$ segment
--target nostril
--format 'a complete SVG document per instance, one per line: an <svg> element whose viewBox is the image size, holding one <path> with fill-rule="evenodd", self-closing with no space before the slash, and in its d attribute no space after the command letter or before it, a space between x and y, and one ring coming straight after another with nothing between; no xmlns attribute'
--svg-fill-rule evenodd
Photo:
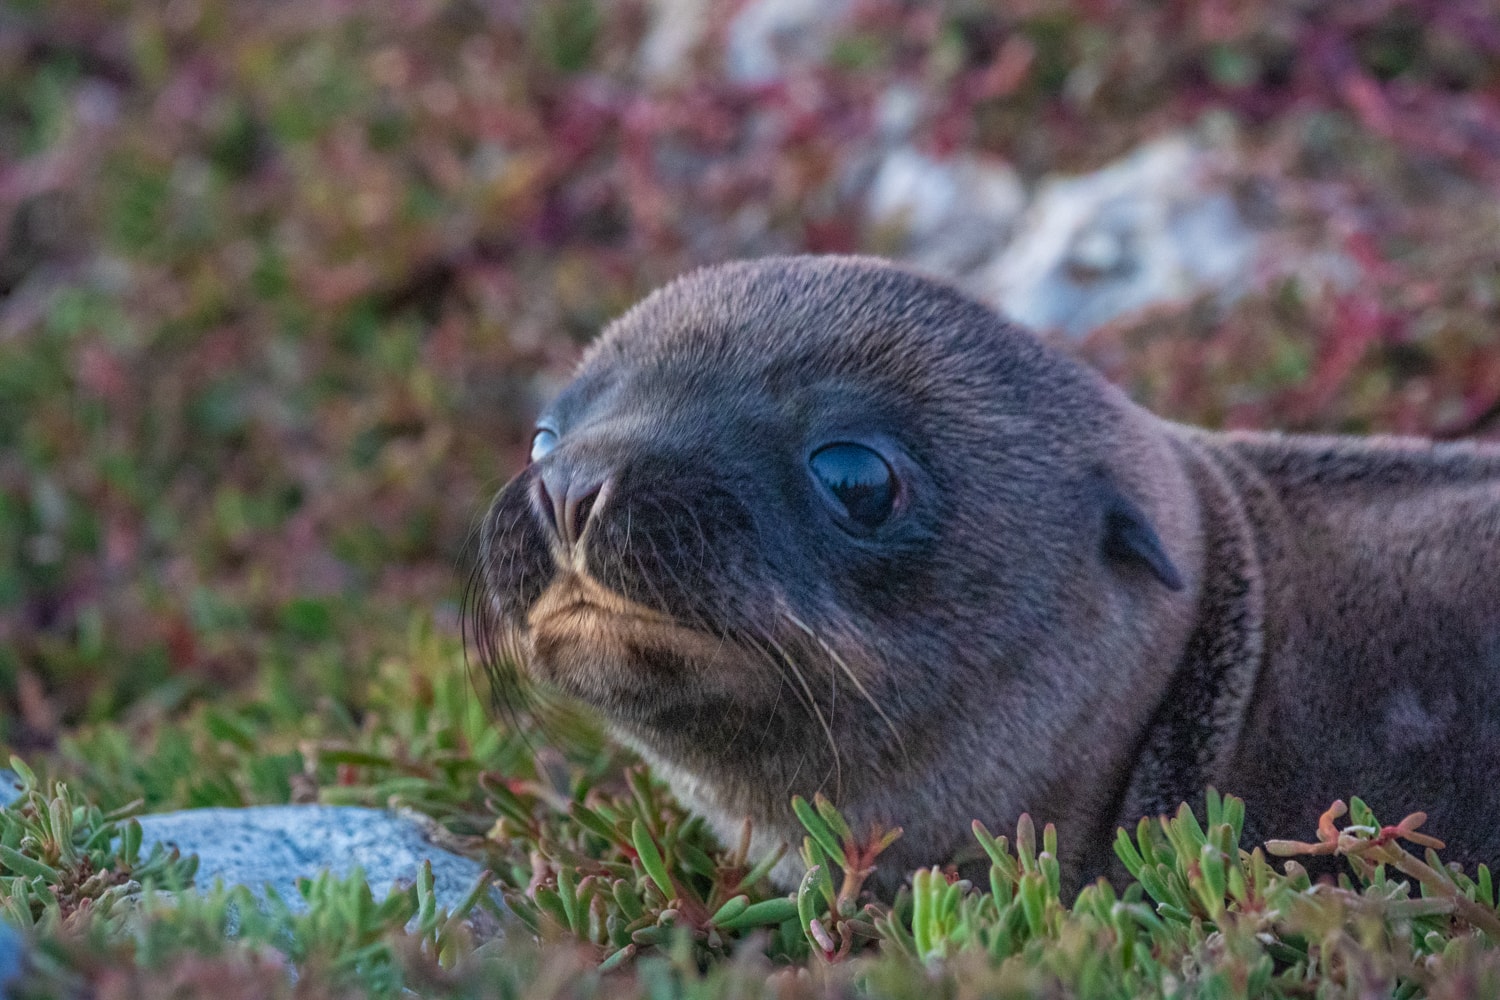
<svg viewBox="0 0 1500 1000"><path fill-rule="evenodd" d="M600 496L602 484L577 490L575 495L570 495L567 506L567 522L570 534L569 538L570 544L576 544L581 537Z"/></svg>
<svg viewBox="0 0 1500 1000"><path fill-rule="evenodd" d="M545 511L551 512L555 510L555 505L552 497L547 487L545 477L538 477L536 481L536 487L538 491L541 505Z"/></svg>
<svg viewBox="0 0 1500 1000"><path fill-rule="evenodd" d="M537 477L536 483L538 506L555 534L560 538L565 536L565 505L567 485L566 479L559 480L555 475L544 474ZM549 477L553 480L549 488Z"/></svg>
<svg viewBox="0 0 1500 1000"><path fill-rule="evenodd" d="M539 515L545 520L565 549L570 550L576 546L583 535L590 519L599 507L601 495L606 486L607 478L589 470L555 463L550 458L545 460L548 464L536 478L535 506Z"/></svg>

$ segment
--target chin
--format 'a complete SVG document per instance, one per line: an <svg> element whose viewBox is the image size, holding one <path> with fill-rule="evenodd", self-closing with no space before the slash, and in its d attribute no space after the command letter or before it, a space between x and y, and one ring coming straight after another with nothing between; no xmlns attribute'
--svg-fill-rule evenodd
<svg viewBox="0 0 1500 1000"><path fill-rule="evenodd" d="M532 632L526 667L531 680L578 701L599 712L607 722L648 729L680 730L684 725L700 726L715 718L739 717L775 700L779 683L731 643L677 626L653 622L616 620L608 627Z"/></svg>

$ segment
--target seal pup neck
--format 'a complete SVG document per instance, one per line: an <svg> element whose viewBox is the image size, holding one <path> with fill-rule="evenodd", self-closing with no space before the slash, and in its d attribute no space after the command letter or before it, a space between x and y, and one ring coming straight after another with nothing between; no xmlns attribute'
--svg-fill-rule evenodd
<svg viewBox="0 0 1500 1000"><path fill-rule="evenodd" d="M1201 513L1204 536L1203 567L1195 620L1177 668L1146 733L1124 796L1117 823L1129 829L1140 816L1167 815L1221 778L1237 746L1264 658L1265 584L1260 553L1268 542L1245 506L1256 501L1273 518L1275 506L1251 469L1217 449L1201 431L1170 424L1173 446L1189 475Z"/></svg>

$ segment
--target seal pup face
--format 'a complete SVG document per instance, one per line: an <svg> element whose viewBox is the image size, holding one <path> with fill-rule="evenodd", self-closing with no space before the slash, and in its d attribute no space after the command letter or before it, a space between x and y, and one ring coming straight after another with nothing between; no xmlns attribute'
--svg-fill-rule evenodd
<svg viewBox="0 0 1500 1000"><path fill-rule="evenodd" d="M669 774L692 806L775 823L791 794L825 790L855 814L900 810L888 799L922 781L948 812L993 815L948 768L965 754L983 753L990 776L1023 801L1067 761L1030 759L1065 739L1079 712L1036 712L1087 665L1062 640L1084 621L1129 635L1148 602L1184 583L1150 521L1113 470L1126 422L1099 379L951 288L877 261L857 258L777 258L698 270L657 291L608 328L586 354L573 381L540 418L529 465L499 493L481 528L481 637L535 682L585 701ZM1083 712L1122 687L1118 678L1078 701Z"/></svg>

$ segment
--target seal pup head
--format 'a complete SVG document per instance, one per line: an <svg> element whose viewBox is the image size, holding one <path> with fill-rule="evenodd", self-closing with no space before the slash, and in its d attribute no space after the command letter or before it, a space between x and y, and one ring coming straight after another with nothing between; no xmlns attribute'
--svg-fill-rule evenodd
<svg viewBox="0 0 1500 1000"><path fill-rule="evenodd" d="M1153 638L1165 619L1184 627L1197 545L1191 516L1177 516L1182 480L1152 419L1091 373L949 286L872 259L792 257L725 265L692 272L651 295L606 329L537 426L529 466L500 491L480 530L480 634L530 681L587 702L664 773L677 792L727 832L749 815L763 844L797 835L787 802L792 794L829 793L852 818L905 824L897 865L939 862L966 838L970 818L1009 823L1021 809L1097 822L1129 744L1149 716L1171 664L1154 667Z"/></svg>

